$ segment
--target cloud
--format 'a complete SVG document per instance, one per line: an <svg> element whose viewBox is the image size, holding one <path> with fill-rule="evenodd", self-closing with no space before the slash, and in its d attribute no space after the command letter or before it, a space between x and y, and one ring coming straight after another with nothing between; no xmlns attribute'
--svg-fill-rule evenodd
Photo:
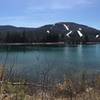
<svg viewBox="0 0 100 100"><path fill-rule="evenodd" d="M37 1L39 0L34 1L36 0L31 0L31 1L28 6L27 9L31 11L34 10L64 10L65 9L66 10L80 7L93 6L94 0L41 0Z"/></svg>
<svg viewBox="0 0 100 100"><path fill-rule="evenodd" d="M0 25L12 25L20 27L24 27L22 26L27 27L38 27L44 25L42 24L47 24L50 22L47 23L43 21L45 20L39 20L39 18L38 18L34 20L33 21L33 16L29 17L31 16L8 16L4 17L0 17Z"/></svg>
<svg viewBox="0 0 100 100"><path fill-rule="evenodd" d="M85 20L91 16L93 16L96 14L93 14L94 10L94 5L97 6L99 5L97 5L99 1L100 0L21 0L17 0L16 6L15 8L11 7L9 10L6 6L7 9L3 11L1 8L1 11L0 24L9 24L21 26L37 26L45 24L57 22L62 21L75 21L80 20L80 21L84 19ZM93 9L88 9L88 7L90 7ZM20 5L19 7L19 3L20 1ZM79 9L78 11L76 10ZM97 15L96 17L98 17Z"/></svg>
<svg viewBox="0 0 100 100"><path fill-rule="evenodd" d="M24 23L22 22L26 22L24 21L28 18L24 16L6 16L4 17L0 17L0 24L3 25L8 25L6 24L10 25L8 24L13 25L23 25Z"/></svg>
<svg viewBox="0 0 100 100"><path fill-rule="evenodd" d="M4 17L0 17L0 20L4 21L5 20L21 20L25 18L24 16L8 16Z"/></svg>

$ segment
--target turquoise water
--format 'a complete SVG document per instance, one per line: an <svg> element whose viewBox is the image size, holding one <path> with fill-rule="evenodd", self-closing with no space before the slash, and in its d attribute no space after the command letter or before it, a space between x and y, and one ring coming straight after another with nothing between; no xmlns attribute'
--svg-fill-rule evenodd
<svg viewBox="0 0 100 100"><path fill-rule="evenodd" d="M64 75L64 73L66 73L72 71L73 73L75 72L77 73L81 71L94 71L99 72L100 70L100 44L96 44L94 45L78 45L74 46L58 47L14 47L6 49L2 47L0 49L0 64L6 66L7 70L10 70L12 67L12 71L15 73L16 71L16 73L26 77L36 78L41 72L48 71L49 69L49 73L54 76L60 77Z"/></svg>

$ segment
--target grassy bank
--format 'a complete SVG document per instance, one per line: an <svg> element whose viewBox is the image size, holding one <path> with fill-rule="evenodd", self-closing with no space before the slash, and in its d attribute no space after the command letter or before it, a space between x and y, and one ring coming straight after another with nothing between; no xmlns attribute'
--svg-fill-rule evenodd
<svg viewBox="0 0 100 100"><path fill-rule="evenodd" d="M30 81L24 80L16 80L16 77L12 76L13 78L13 80L9 80L6 75L7 72L4 69L4 67L1 67L0 70L0 100L100 100L100 74L89 74L88 72L84 72L79 75L81 76L77 76L71 75L70 77L65 74L64 75L63 79L59 80L53 78L49 78L49 76L48 72L44 73L42 73L42 76L39 82Z"/></svg>

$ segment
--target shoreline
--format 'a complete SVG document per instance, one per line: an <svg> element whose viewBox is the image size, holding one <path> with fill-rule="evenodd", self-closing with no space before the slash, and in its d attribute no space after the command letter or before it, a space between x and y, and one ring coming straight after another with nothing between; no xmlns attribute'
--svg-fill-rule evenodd
<svg viewBox="0 0 100 100"><path fill-rule="evenodd" d="M73 43L59 42L48 42L44 43L43 42L39 43L0 43L0 46L55 46L55 45L59 46L62 45L60 46L69 45L77 45L81 44L82 45L86 44L86 45L99 44L100 42L93 42L79 43Z"/></svg>
<svg viewBox="0 0 100 100"><path fill-rule="evenodd" d="M65 45L65 43L63 42L52 42L54 43L50 42L45 42L47 43L0 43L0 46L36 46L49 45Z"/></svg>

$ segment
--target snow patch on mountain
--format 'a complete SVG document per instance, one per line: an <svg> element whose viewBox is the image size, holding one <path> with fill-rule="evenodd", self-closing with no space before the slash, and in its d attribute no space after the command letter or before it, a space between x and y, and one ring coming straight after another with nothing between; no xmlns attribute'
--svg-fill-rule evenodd
<svg viewBox="0 0 100 100"><path fill-rule="evenodd" d="M63 25L67 31L69 31L69 27L65 24L63 24Z"/></svg>
<svg viewBox="0 0 100 100"><path fill-rule="evenodd" d="M71 30L70 32L65 35L69 37L71 36L69 36L72 32Z"/></svg>
<svg viewBox="0 0 100 100"><path fill-rule="evenodd" d="M100 35L96 35L96 38L100 37L98 36Z"/></svg>
<svg viewBox="0 0 100 100"><path fill-rule="evenodd" d="M47 31L48 35L50 32L48 29Z"/></svg>
<svg viewBox="0 0 100 100"><path fill-rule="evenodd" d="M77 33L78 33L81 38L83 35L81 32L81 31L78 30Z"/></svg>

